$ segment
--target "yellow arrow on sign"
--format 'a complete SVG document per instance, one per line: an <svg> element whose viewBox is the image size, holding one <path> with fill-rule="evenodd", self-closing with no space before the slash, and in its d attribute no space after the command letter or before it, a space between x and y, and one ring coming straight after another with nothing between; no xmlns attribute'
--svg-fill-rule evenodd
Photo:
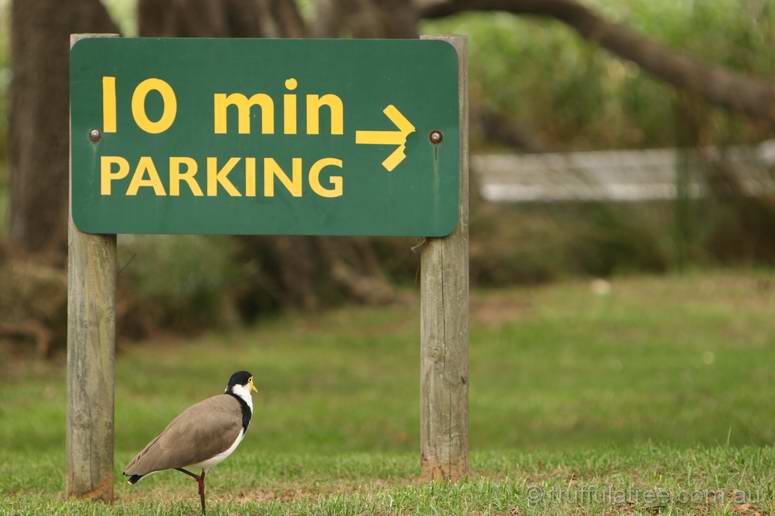
<svg viewBox="0 0 775 516"><path fill-rule="evenodd" d="M387 117L396 127L398 131L356 131L356 144L399 145L382 163L383 167L390 173L406 158L405 150L407 137L416 130L414 126L395 106L391 104L384 108L383 112Z"/></svg>

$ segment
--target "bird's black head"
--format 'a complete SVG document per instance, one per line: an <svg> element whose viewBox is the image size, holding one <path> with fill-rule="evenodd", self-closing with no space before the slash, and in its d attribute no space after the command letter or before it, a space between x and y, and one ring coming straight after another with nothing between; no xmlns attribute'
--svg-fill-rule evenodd
<svg viewBox="0 0 775 516"><path fill-rule="evenodd" d="M249 384L247 383L252 383L253 376L250 372L246 371L239 371L232 374L228 382L227 389L230 390L233 386L238 385L244 386Z"/></svg>

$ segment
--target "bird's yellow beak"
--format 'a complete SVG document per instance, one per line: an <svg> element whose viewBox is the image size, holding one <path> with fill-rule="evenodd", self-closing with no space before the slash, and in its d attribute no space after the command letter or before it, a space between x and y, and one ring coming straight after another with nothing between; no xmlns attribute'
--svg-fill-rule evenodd
<svg viewBox="0 0 775 516"><path fill-rule="evenodd" d="M249 388L250 392L258 392L256 387L254 383L253 377L252 377L248 379Z"/></svg>

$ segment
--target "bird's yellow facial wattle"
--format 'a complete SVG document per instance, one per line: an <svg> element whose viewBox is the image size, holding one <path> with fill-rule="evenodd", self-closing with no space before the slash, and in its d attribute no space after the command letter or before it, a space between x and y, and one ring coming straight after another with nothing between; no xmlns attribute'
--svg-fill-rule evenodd
<svg viewBox="0 0 775 516"><path fill-rule="evenodd" d="M249 391L250 392L258 392L256 386L255 386L253 377L250 377L248 381Z"/></svg>

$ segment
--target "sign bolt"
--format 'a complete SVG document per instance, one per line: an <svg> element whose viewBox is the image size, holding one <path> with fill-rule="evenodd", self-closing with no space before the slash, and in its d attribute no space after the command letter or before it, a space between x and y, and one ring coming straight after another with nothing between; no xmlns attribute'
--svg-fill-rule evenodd
<svg viewBox="0 0 775 516"><path fill-rule="evenodd" d="M101 138L101 131L98 129L91 129L89 132L89 139L93 142L98 142Z"/></svg>
<svg viewBox="0 0 775 516"><path fill-rule="evenodd" d="M441 131L437 130L432 130L429 134L429 139L432 144L436 145L440 144L443 140L443 134Z"/></svg>

